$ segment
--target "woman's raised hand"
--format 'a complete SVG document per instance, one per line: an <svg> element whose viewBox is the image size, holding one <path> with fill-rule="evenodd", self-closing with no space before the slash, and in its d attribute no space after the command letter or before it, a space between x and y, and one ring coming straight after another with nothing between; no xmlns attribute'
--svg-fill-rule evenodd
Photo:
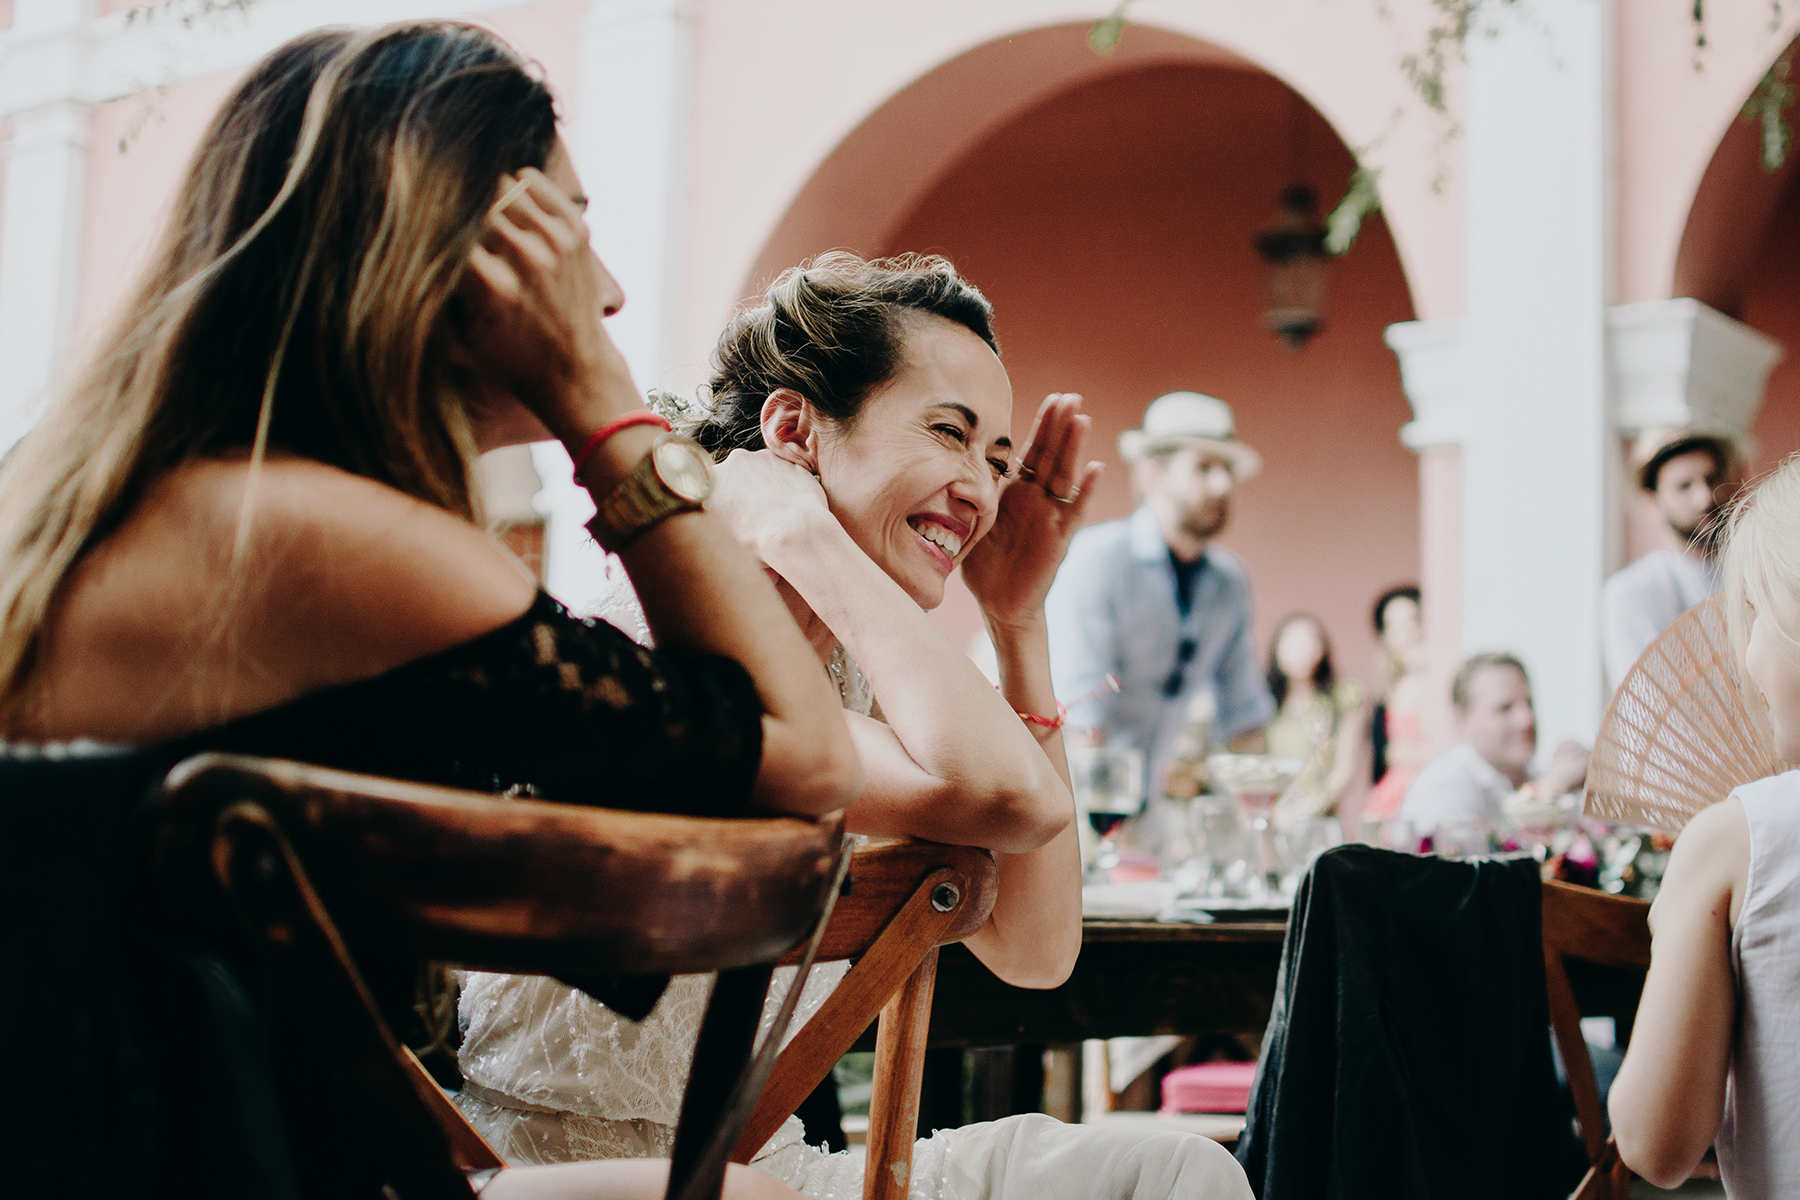
<svg viewBox="0 0 1800 1200"><path fill-rule="evenodd" d="M1072 536L1080 526L1103 464L1097 461L1083 463L1081 450L1092 419L1080 412L1081 398L1078 394L1051 394L1040 404L1023 454L1018 478L1003 490L995 523L988 535L974 547L962 566L963 578L990 621L1008 625L1036 619Z"/></svg>
<svg viewBox="0 0 1800 1200"><path fill-rule="evenodd" d="M603 318L621 307L624 296L591 247L584 216L571 198L541 171L527 167L517 175L503 176L485 233L471 253L461 291L471 310L462 338L471 368L485 381L514 394L561 439L578 442L598 423L643 406L628 368L603 326Z"/></svg>
<svg viewBox="0 0 1800 1200"><path fill-rule="evenodd" d="M739 543L749 549L760 561L780 571L781 547L789 537L806 537L813 521L833 519L821 482L806 469L766 449L754 451L736 449L717 467L715 488L708 508L723 519Z"/></svg>

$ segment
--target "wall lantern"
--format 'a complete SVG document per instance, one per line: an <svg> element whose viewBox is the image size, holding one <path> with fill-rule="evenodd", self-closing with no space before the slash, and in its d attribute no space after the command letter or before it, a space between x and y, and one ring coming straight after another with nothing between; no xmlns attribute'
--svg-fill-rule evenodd
<svg viewBox="0 0 1800 1200"><path fill-rule="evenodd" d="M1263 318L1265 326L1276 334L1290 352L1297 352L1322 326L1327 254L1324 248L1326 229L1317 216L1314 191L1305 184L1294 184L1283 190L1275 217L1256 235L1255 244L1259 254L1269 265L1269 307Z"/></svg>

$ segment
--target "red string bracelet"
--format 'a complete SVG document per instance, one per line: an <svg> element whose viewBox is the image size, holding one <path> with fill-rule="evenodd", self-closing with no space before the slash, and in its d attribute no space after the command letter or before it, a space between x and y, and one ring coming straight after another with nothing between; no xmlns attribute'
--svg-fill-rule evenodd
<svg viewBox="0 0 1800 1200"><path fill-rule="evenodd" d="M1053 719L1038 714L1021 711L1017 711L1017 715L1024 721L1054 731L1063 727L1067 719L1067 712L1063 703L1057 702L1057 716Z"/></svg>
<svg viewBox="0 0 1800 1200"><path fill-rule="evenodd" d="M630 413L606 423L591 436L574 458L574 475L578 484L586 463L599 446L609 438L627 428L638 425L657 425L665 431L671 430L671 423L660 415L646 409Z"/></svg>

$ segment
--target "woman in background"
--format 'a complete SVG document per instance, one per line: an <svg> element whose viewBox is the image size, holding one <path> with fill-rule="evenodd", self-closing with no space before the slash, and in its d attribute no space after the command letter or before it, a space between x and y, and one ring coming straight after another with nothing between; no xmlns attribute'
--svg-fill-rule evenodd
<svg viewBox="0 0 1800 1200"><path fill-rule="evenodd" d="M1365 689L1355 681L1335 677L1327 634L1318 619L1303 613L1284 618L1272 638L1267 680L1279 710L1264 730L1268 754L1305 761L1305 768L1282 796L1277 816L1284 823L1333 814L1351 783L1363 745Z"/></svg>
<svg viewBox="0 0 1800 1200"><path fill-rule="evenodd" d="M1373 622L1379 641L1380 658L1371 733L1374 749L1373 784L1362 811L1365 818L1379 820L1395 816L1411 784L1428 757L1421 717L1426 689L1426 667L1420 590L1407 584L1384 592L1373 607Z"/></svg>

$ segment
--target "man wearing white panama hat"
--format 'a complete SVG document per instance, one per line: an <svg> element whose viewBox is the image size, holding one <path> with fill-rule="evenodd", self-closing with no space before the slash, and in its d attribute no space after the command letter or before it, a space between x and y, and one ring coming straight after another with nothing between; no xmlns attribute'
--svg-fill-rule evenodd
<svg viewBox="0 0 1800 1200"><path fill-rule="evenodd" d="M1118 448L1129 466L1141 506L1127 518L1088 527L1076 534L1046 602L1054 683L1062 696L1101 693L1107 672L1118 676L1119 691L1071 711L1069 724L1101 730L1108 744L1129 746L1147 754L1146 785L1157 796L1186 715L1197 694L1211 693L1214 737L1241 750L1261 750L1261 731L1276 709L1255 656L1247 572L1240 558L1212 544L1227 522L1233 489L1261 469L1261 458L1236 437L1233 413L1223 401L1194 392L1172 392L1155 399L1145 411L1142 427L1122 433Z"/></svg>

